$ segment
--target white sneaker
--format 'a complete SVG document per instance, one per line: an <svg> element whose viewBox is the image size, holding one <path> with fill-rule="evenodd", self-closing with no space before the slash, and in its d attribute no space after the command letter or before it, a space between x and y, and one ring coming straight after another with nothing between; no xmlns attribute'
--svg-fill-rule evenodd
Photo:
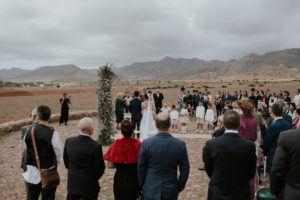
<svg viewBox="0 0 300 200"><path fill-rule="evenodd" d="M203 134L203 130L202 131L201 129L200 134Z"/></svg>
<svg viewBox="0 0 300 200"><path fill-rule="evenodd" d="M199 133L199 130L197 128L196 133Z"/></svg>

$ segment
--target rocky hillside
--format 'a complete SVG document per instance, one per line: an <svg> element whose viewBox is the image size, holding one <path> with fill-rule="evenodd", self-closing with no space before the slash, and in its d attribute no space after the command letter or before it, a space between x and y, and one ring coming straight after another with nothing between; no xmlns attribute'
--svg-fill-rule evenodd
<svg viewBox="0 0 300 200"><path fill-rule="evenodd" d="M96 80L96 75L90 73L74 65L62 65L58 66L49 66L41 67L22 75L16 77L12 79L14 80L29 81L37 81L41 80L42 81L52 81L67 82L72 81L70 82L87 81Z"/></svg>
<svg viewBox="0 0 300 200"><path fill-rule="evenodd" d="M192 73L198 73L206 71L216 70L226 62L224 62L215 60L211 61L207 61L201 60L194 58L190 59L180 58L165 57L159 61L149 62L144 62L134 63L130 65L125 67L119 68L116 72L120 78L130 79L141 78L150 78L179 77L186 76Z"/></svg>
<svg viewBox="0 0 300 200"><path fill-rule="evenodd" d="M13 68L9 69L0 69L0 79L9 79L14 77L23 75L31 71L32 70L26 70L18 68Z"/></svg>
<svg viewBox="0 0 300 200"><path fill-rule="evenodd" d="M262 55L254 54L250 54L239 59L227 61L228 62L218 60L206 61L195 58L190 59L184 58L179 58L165 57L159 61L143 62L134 63L127 66L113 69L120 79L138 79L161 78L188 78L193 77L214 79L220 75L229 74L250 74L255 75L257 74L271 76L300 76L300 49L293 48L295 49L288 49L269 52ZM97 69L88 69L84 70L74 65L62 65L58 66L52 66L42 67L31 71L14 68L9 70L2 69L1 71L0 79L18 81L55 81L64 82L95 81L96 79Z"/></svg>

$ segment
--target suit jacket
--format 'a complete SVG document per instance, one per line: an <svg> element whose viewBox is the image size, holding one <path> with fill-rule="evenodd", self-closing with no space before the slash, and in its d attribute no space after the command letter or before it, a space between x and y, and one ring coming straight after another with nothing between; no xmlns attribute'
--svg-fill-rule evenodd
<svg viewBox="0 0 300 200"><path fill-rule="evenodd" d="M276 195L278 199L290 200L291 199L300 199L300 147L299 143L300 139L300 129L295 129L291 130L285 131L280 134L278 141L278 146L275 153L271 170L270 182L272 193Z"/></svg>
<svg viewBox="0 0 300 200"><path fill-rule="evenodd" d="M269 106L269 101L272 96L272 94L267 94L266 97L266 105Z"/></svg>
<svg viewBox="0 0 300 200"><path fill-rule="evenodd" d="M37 124L37 122L33 122L35 123L28 125L21 128L21 137L22 141L25 135L26 134L29 132L30 135L31 128L36 124ZM22 154L21 165L20 167L24 170L24 173L27 169L26 163L27 159L27 150L24 150Z"/></svg>
<svg viewBox="0 0 300 200"><path fill-rule="evenodd" d="M267 156L267 171L270 172L274 155L277 147L277 142L280 132L282 132L291 129L291 125L290 125L283 119L279 119L275 121L267 128L267 129L263 144L264 155Z"/></svg>
<svg viewBox="0 0 300 200"><path fill-rule="evenodd" d="M175 138L168 133L159 133L154 136L143 141L139 154L138 165L138 180L141 188L142 188L145 200L162 200L160 199L169 200L174 200L178 198L178 194L185 188L185 185L189 175L189 163L186 146L184 142ZM177 172L179 166L180 174L177 178Z"/></svg>
<svg viewBox="0 0 300 200"><path fill-rule="evenodd" d="M152 95L154 96L153 97L155 102L155 106L158 107L162 107L162 101L164 98L163 94L161 93L160 92L158 97L156 93Z"/></svg>
<svg viewBox="0 0 300 200"><path fill-rule="evenodd" d="M224 133L223 135L207 142L203 149L203 160L207 174L210 178L208 193L208 200L250 200L250 186L249 181L255 176L256 166L256 149L254 143L241 137L236 133Z"/></svg>
<svg viewBox="0 0 300 200"><path fill-rule="evenodd" d="M68 138L65 143L64 152L64 160L65 166L68 170L68 184L67 188L70 193L79 195L92 194L99 193L100 189L98 181L104 173L105 167L102 150L102 146L91 138L89 136L79 135L80 136Z"/></svg>
<svg viewBox="0 0 300 200"><path fill-rule="evenodd" d="M285 121L286 120L292 127L293 122L292 117L286 113L284 111L282 117Z"/></svg>
<svg viewBox="0 0 300 200"><path fill-rule="evenodd" d="M233 99L231 95L223 95L222 100L222 101L224 105L226 101L234 100Z"/></svg>
<svg viewBox="0 0 300 200"><path fill-rule="evenodd" d="M136 98L134 98L134 99L130 101L129 110L131 113L131 119L135 121L140 121L142 117L142 107L141 109L142 101L140 99Z"/></svg>
<svg viewBox="0 0 300 200"><path fill-rule="evenodd" d="M223 125L221 128L215 130L213 134L213 137L218 137L223 135L225 131L225 129Z"/></svg>

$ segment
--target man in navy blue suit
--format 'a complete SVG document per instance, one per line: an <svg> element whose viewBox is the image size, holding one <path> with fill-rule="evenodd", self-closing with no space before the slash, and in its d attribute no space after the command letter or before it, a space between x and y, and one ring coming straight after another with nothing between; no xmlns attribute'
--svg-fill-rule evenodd
<svg viewBox="0 0 300 200"><path fill-rule="evenodd" d="M277 147L277 141L280 133L287 130L291 129L291 125L285 120L282 118L283 110L282 104L279 102L272 104L272 116L274 120L272 124L268 127L265 138L264 139L263 147L264 153L267 157L267 171L270 172L274 155Z"/></svg>
<svg viewBox="0 0 300 200"><path fill-rule="evenodd" d="M229 91L226 91L226 93L222 98L223 105L225 106L226 102L228 101L232 101L233 99L231 95L230 96Z"/></svg>
<svg viewBox="0 0 300 200"><path fill-rule="evenodd" d="M182 141L175 138L168 132L171 124L169 115L165 113L158 113L156 120L156 127L158 130L158 134L143 141L139 154L138 165L138 180L144 196L144 200L174 200L178 199L178 194L184 190L189 174L190 169L186 146L185 142ZM181 174L177 177L178 166Z"/></svg>
<svg viewBox="0 0 300 200"><path fill-rule="evenodd" d="M140 124L142 117L142 102L139 98L139 91L135 91L134 94L134 99L130 101L129 108L130 113L131 111L131 120L134 127L137 127L138 132L141 129L140 128ZM139 133L138 133L138 137L139 137Z"/></svg>

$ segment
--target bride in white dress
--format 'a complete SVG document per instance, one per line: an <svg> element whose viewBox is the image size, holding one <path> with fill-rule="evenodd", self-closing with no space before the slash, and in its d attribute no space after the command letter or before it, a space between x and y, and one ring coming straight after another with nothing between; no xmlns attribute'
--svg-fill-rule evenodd
<svg viewBox="0 0 300 200"><path fill-rule="evenodd" d="M157 132L157 130L155 126L155 122L153 118L153 103L149 98L150 95L145 95L145 101L142 103L143 115L141 122L140 129L140 138L139 138L141 142L145 139L146 139L156 134Z"/></svg>

